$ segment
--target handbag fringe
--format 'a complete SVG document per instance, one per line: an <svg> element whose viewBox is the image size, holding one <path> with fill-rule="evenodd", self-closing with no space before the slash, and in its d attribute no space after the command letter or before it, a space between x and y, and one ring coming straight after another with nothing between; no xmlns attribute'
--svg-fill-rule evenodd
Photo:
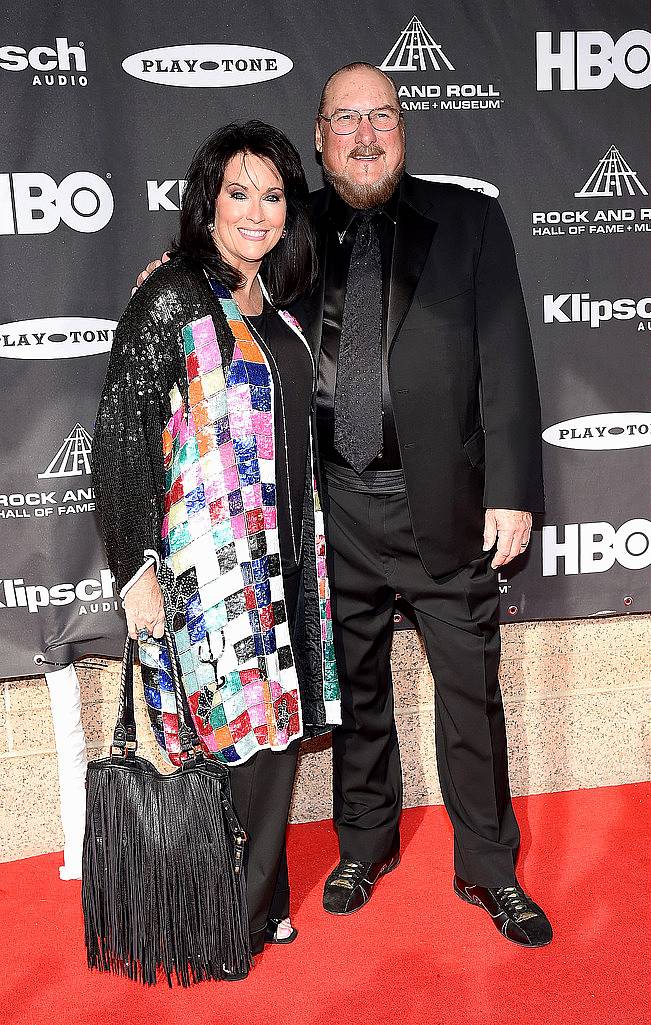
<svg viewBox="0 0 651 1025"><path fill-rule="evenodd" d="M173 979L183 987L202 980L245 977L251 965L244 872L234 868L233 842L224 808L224 779L212 773L210 764L163 777L146 760L135 757L122 761L118 773L102 771L102 759L89 765L82 901L84 912L88 967L120 974L153 986L161 969L171 987Z"/></svg>

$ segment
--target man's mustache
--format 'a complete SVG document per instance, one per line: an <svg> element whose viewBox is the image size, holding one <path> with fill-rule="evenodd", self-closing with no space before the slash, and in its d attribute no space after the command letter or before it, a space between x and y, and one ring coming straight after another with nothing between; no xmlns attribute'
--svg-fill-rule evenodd
<svg viewBox="0 0 651 1025"><path fill-rule="evenodd" d="M382 156L386 152L376 143L367 146L359 145L354 148L348 155L348 158Z"/></svg>

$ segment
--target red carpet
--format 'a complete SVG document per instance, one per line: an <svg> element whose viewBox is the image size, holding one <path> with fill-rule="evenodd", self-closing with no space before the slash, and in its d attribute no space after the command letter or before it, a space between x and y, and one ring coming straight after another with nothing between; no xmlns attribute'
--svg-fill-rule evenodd
<svg viewBox="0 0 651 1025"><path fill-rule="evenodd" d="M516 807L523 835L520 881L547 910L556 931L552 945L537 951L522 950L502 939L484 913L459 901L451 891L451 833L442 808L413 809L403 819L403 858L400 868L381 882L370 904L357 914L343 919L325 915L320 906L322 883L335 860L336 844L330 825L321 823L291 827L289 852L294 888L294 920L301 933L293 946L268 948L245 983L204 983L189 990L147 989L120 979L89 973L85 967L78 883L58 881L59 854L0 865L0 1022L4 1025L116 1025L120 1023L175 1025L380 1025L602 1025L640 1025L649 1021L648 964L648 806L651 787L643 784L517 799Z"/></svg>

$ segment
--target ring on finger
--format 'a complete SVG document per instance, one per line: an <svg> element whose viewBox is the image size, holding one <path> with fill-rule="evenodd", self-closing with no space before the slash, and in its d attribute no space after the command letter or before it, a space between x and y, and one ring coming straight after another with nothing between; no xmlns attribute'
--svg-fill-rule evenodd
<svg viewBox="0 0 651 1025"><path fill-rule="evenodd" d="M138 629L137 637L138 641L143 642L147 641L150 636L149 630L145 628Z"/></svg>

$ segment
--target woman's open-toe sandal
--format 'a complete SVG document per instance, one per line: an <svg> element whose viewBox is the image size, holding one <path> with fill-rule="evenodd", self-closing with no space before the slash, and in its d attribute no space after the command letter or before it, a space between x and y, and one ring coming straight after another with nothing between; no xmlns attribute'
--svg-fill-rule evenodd
<svg viewBox="0 0 651 1025"><path fill-rule="evenodd" d="M278 926L280 925L282 920L270 918L267 923L265 938L265 943L276 944L289 944L293 942L298 935L297 929L293 927L291 931L286 937L278 938L277 935Z"/></svg>

